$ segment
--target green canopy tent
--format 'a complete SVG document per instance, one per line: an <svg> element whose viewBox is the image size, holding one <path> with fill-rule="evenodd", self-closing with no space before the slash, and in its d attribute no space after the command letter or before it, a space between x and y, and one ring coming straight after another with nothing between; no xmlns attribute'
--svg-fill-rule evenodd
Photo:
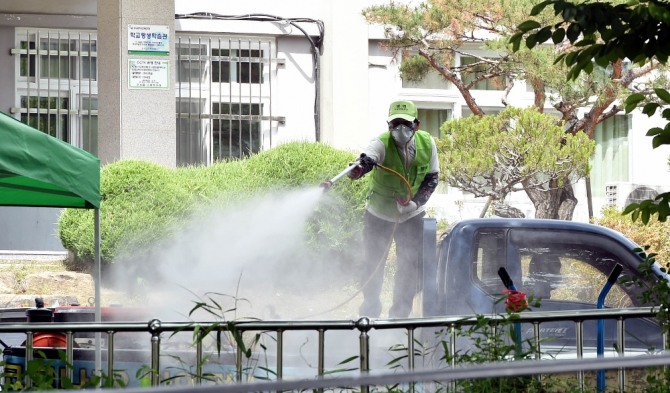
<svg viewBox="0 0 670 393"><path fill-rule="evenodd" d="M96 321L100 320L100 160L91 154L33 128L0 111L0 206L21 206L94 209L95 231L95 287Z"/></svg>

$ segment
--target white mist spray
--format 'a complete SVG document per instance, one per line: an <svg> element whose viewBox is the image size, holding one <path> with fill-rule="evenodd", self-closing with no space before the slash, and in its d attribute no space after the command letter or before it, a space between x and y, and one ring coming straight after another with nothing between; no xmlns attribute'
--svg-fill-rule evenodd
<svg viewBox="0 0 670 393"><path fill-rule="evenodd" d="M330 214L338 214L339 205L320 187L276 192L251 198L244 203L208 211L178 230L173 238L165 240L160 247L143 256L117 263L121 269L114 269L114 280L117 287L125 283L136 286L136 277L141 277L148 296L145 305L153 308L157 317L173 320L186 318L196 301L210 301L202 295L216 292L215 301L226 303L222 308L229 311L226 319L254 318L269 319L293 319L317 315L338 304L347 294L346 290L339 291L340 298L327 301L317 301L306 289L313 289L315 282L335 282L340 279L333 276L337 270L337 265L322 273L329 276L314 277L321 274L308 268L316 263L305 242L306 224L321 202L326 203ZM349 310L338 315L354 318L359 301L346 305ZM340 261L333 260L326 263L339 265ZM355 286L349 286L349 294L355 291Z"/></svg>

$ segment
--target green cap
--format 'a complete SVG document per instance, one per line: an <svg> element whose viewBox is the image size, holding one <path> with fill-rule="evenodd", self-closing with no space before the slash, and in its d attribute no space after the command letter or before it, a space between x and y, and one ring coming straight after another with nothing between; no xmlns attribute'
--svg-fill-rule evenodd
<svg viewBox="0 0 670 393"><path fill-rule="evenodd" d="M396 101L391 104L389 110L389 116L387 120L389 122L393 120L398 118L413 122L417 117L417 110L415 104L411 101Z"/></svg>

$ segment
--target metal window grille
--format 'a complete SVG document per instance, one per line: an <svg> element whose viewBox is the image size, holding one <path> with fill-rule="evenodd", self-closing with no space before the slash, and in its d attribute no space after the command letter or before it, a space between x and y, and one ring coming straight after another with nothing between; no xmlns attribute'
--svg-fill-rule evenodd
<svg viewBox="0 0 670 393"><path fill-rule="evenodd" d="M177 35L175 52L177 57L176 77L177 156L178 165L205 165L220 161L244 158L271 147L277 122L282 122L282 118L274 117L272 111L272 95L273 77L280 62L275 55L276 50L274 39L242 37Z"/></svg>
<svg viewBox="0 0 670 393"><path fill-rule="evenodd" d="M97 155L98 126L97 79L97 34L92 31L65 31L45 29L17 29L15 36L15 48L10 51L16 58L16 106L10 110L23 122L50 135L70 143Z"/></svg>

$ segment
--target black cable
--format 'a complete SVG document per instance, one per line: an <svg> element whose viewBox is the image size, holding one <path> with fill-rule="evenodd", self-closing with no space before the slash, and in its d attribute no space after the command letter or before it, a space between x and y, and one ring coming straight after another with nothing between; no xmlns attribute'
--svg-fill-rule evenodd
<svg viewBox="0 0 670 393"><path fill-rule="evenodd" d="M273 15L260 13L256 14L230 15L224 15L207 12L197 12L188 14L175 14L175 19L197 19L220 20L260 21L275 22L286 22L301 31L304 36L308 39L312 50L312 62L315 81L314 118L315 124L315 140L319 143L321 139L320 130L320 119L319 115L320 97L319 85L320 77L319 57L322 53L324 37L324 25L323 21L309 18L285 18ZM315 23L320 33L316 41L297 23Z"/></svg>

